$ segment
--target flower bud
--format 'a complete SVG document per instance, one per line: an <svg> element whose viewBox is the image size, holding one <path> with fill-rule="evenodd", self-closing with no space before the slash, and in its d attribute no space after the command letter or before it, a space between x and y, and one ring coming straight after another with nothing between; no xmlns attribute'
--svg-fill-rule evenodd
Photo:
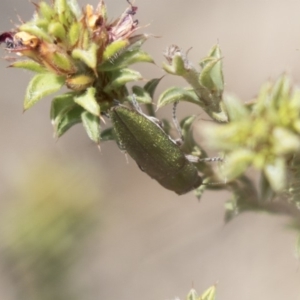
<svg viewBox="0 0 300 300"><path fill-rule="evenodd" d="M75 75L71 77L66 79L66 83L67 87L71 89L76 91L80 91L84 90L88 87L92 85L95 80L95 77L85 74L81 74L79 75Z"/></svg>

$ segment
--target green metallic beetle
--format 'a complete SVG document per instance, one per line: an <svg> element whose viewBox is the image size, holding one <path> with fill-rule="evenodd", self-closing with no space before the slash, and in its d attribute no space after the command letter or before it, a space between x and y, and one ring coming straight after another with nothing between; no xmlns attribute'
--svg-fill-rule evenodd
<svg viewBox="0 0 300 300"><path fill-rule="evenodd" d="M136 162L142 171L146 172L149 176L158 181L164 187L180 195L184 194L198 187L202 184L202 179L199 175L196 167L186 156L182 151L177 143L169 137L163 130L159 124L157 119L145 115L139 108L131 109L121 105L117 105L112 108L109 114L113 125L116 137L121 149L124 149Z"/></svg>

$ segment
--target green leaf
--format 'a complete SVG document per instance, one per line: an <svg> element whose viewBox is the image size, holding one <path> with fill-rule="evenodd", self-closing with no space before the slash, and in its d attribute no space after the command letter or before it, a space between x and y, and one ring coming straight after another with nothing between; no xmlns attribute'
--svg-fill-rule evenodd
<svg viewBox="0 0 300 300"><path fill-rule="evenodd" d="M181 101L185 101L200 105L199 104L199 100L196 94L193 89L182 88L178 87L171 87L162 93L159 98L157 104L157 108L160 108L166 105L171 104L175 102Z"/></svg>
<svg viewBox="0 0 300 300"><path fill-rule="evenodd" d="M75 124L81 122L81 115L84 111L83 108L74 102L74 93L65 93L54 98L52 102L51 109L51 116L52 124L54 128L55 136L60 137L70 128Z"/></svg>
<svg viewBox="0 0 300 300"><path fill-rule="evenodd" d="M110 60L108 60L102 63L98 68L99 71L110 71L122 69L127 67L130 65L143 62L154 63L154 62L151 56L145 52L141 50L135 50L131 51L127 50L122 53L114 58Z"/></svg>
<svg viewBox="0 0 300 300"><path fill-rule="evenodd" d="M51 122L54 128L55 136L59 137L63 135L67 130L75 124L81 122L81 115L84 111L83 108L74 102L74 97L76 94L72 92L68 93L58 96L53 99L51 106L51 113L50 111Z"/></svg>
<svg viewBox="0 0 300 300"><path fill-rule="evenodd" d="M215 59L206 64L199 77L199 83L203 86L210 90L213 94L215 92L222 93L222 92L224 88L223 78L221 60L219 59Z"/></svg>
<svg viewBox="0 0 300 300"><path fill-rule="evenodd" d="M69 30L68 33L68 38L70 46L74 47L77 42L78 42L80 35L80 30L82 30L82 26L81 23L76 22L71 25Z"/></svg>
<svg viewBox="0 0 300 300"><path fill-rule="evenodd" d="M130 46L128 48L129 51L133 51L141 48L142 45L147 41L150 36L149 34L140 34L132 36L129 38Z"/></svg>
<svg viewBox="0 0 300 300"><path fill-rule="evenodd" d="M57 118L55 126L55 132L57 137L61 137L64 133L74 125L81 122L82 121L81 116L84 111L83 108L77 105L73 105L67 110L63 111L61 115Z"/></svg>
<svg viewBox="0 0 300 300"><path fill-rule="evenodd" d="M11 67L20 68L24 69L38 73L43 73L47 71L43 66L36 62L31 60L20 60L16 61L8 66Z"/></svg>
<svg viewBox="0 0 300 300"><path fill-rule="evenodd" d="M65 40L66 36L66 32L62 24L61 23L56 21L57 22L51 22L48 27L48 32L55 37L60 39L61 41Z"/></svg>
<svg viewBox="0 0 300 300"><path fill-rule="evenodd" d="M89 67L94 70L96 69L97 61L97 55L98 45L94 44L96 43L91 43L90 48L89 46L88 50L84 50L76 48L72 51L72 56L74 59L78 59L82 61Z"/></svg>
<svg viewBox="0 0 300 300"><path fill-rule="evenodd" d="M100 121L99 117L92 114L87 111L86 111L81 114L82 123L90 139L96 143L99 144L100 140Z"/></svg>
<svg viewBox="0 0 300 300"><path fill-rule="evenodd" d="M76 72L76 68L74 62L69 55L65 52L55 51L57 52L52 53L51 58L51 62L48 62L50 66L51 66L56 70L59 72L63 73L65 75L73 74Z"/></svg>
<svg viewBox="0 0 300 300"><path fill-rule="evenodd" d="M273 150L276 155L280 155L291 154L299 151L300 147L300 142L299 135L294 133L290 130L287 129L283 127L275 127L272 133L273 139Z"/></svg>
<svg viewBox="0 0 300 300"><path fill-rule="evenodd" d="M51 121L53 125L56 123L57 118L59 118L61 114L62 114L68 110L69 110L75 106L77 106L77 105L74 101L74 97L76 94L72 92L70 92L58 96L53 99L51 105L50 115Z"/></svg>
<svg viewBox="0 0 300 300"><path fill-rule="evenodd" d="M172 58L171 64L163 62L163 69L168 73L173 75L184 76L187 71L187 67L181 53L177 52Z"/></svg>
<svg viewBox="0 0 300 300"><path fill-rule="evenodd" d="M52 19L55 13L53 9L47 2L41 1L38 5L38 11L41 15L44 18L48 20L48 21Z"/></svg>
<svg viewBox="0 0 300 300"><path fill-rule="evenodd" d="M246 106L241 103L236 97L232 96L228 96L224 98L224 102L226 107L226 110L228 114L230 121L233 121L244 120L250 116L250 113Z"/></svg>
<svg viewBox="0 0 300 300"><path fill-rule="evenodd" d="M103 141L109 141L116 140L113 127L111 127L106 129L101 132L100 140Z"/></svg>
<svg viewBox="0 0 300 300"><path fill-rule="evenodd" d="M195 150L196 146L198 149L199 147L195 140L194 139L193 134L192 125L196 117L197 116L191 116L184 118L180 123L181 131L183 138L183 144L181 145L181 149L186 153L190 153ZM198 156L201 152L200 149L198 154Z"/></svg>
<svg viewBox="0 0 300 300"><path fill-rule="evenodd" d="M139 86L133 86L132 88L132 92L135 94L136 98L136 99L139 103L148 104L152 103L152 99L148 92L145 91L145 89Z"/></svg>
<svg viewBox="0 0 300 300"><path fill-rule="evenodd" d="M271 187L270 184L265 175L264 172L261 172L259 183L259 185L260 197L261 201L265 202L269 200L274 196L274 192Z"/></svg>
<svg viewBox="0 0 300 300"><path fill-rule="evenodd" d="M34 24L31 24L30 22L22 24L19 28L19 31L24 31L41 39L47 42L51 43L53 42L51 38L45 31Z"/></svg>
<svg viewBox="0 0 300 300"><path fill-rule="evenodd" d="M86 92L81 95L77 96L74 97L74 101L86 110L94 115L99 116L100 116L100 107L96 100L95 96L96 90L94 87L89 87L86 91Z"/></svg>
<svg viewBox="0 0 300 300"><path fill-rule="evenodd" d="M68 5L66 0L55 0L54 3L54 8L57 14L62 14L69 9Z"/></svg>
<svg viewBox="0 0 300 300"><path fill-rule="evenodd" d="M147 91L152 99L153 99L155 91L158 85L164 76L160 77L162 78L155 78L147 82L144 86L145 91Z"/></svg>
<svg viewBox="0 0 300 300"><path fill-rule="evenodd" d="M204 192L207 188L207 185L200 185L199 187L195 189L194 193L197 199L200 201L202 196Z"/></svg>
<svg viewBox="0 0 300 300"><path fill-rule="evenodd" d="M39 74L35 75L28 85L25 97L24 106L24 110L26 110L33 106L34 104L42 98L57 91L63 86L64 82L64 77L55 75L56 74L48 73L41 73L43 74Z"/></svg>
<svg viewBox="0 0 300 300"><path fill-rule="evenodd" d="M269 182L275 192L279 192L283 190L286 186L287 180L286 175L287 177L286 170L285 159L281 157L277 157L279 158L276 158L273 164L269 164L264 167L264 171L265 175Z"/></svg>
<svg viewBox="0 0 300 300"><path fill-rule="evenodd" d="M112 81L108 83L104 89L105 92L109 92L113 90L118 89L128 83L133 81L137 81L142 79L142 78L141 74L137 71L130 69L124 68L126 69L119 70L114 72L113 75Z"/></svg>
<svg viewBox="0 0 300 300"><path fill-rule="evenodd" d="M68 6L72 12L76 17L79 20L82 14L82 11L79 5L78 4L77 0L67 0Z"/></svg>
<svg viewBox="0 0 300 300"><path fill-rule="evenodd" d="M282 102L286 102L290 97L291 87L291 82L289 78L285 75L282 75L276 82L273 87L271 95L272 102L270 103L276 110Z"/></svg>
<svg viewBox="0 0 300 300"><path fill-rule="evenodd" d="M108 60L114 60L114 58L119 56L119 55L129 43L128 40L117 40L113 42L106 47L103 54L103 60L104 62Z"/></svg>
<svg viewBox="0 0 300 300"><path fill-rule="evenodd" d="M186 298L186 300L199 300L199 297L196 291L197 290L191 289Z"/></svg>

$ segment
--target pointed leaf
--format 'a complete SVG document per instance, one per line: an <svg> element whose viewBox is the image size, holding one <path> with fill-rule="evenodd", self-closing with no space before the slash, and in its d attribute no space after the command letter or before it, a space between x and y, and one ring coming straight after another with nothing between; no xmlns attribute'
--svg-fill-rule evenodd
<svg viewBox="0 0 300 300"><path fill-rule="evenodd" d="M197 116L189 116L185 118L180 122L180 125L182 132L184 138L188 138L188 135L191 133L192 129L192 125L196 117Z"/></svg>
<svg viewBox="0 0 300 300"><path fill-rule="evenodd" d="M168 63L163 63L163 69L168 73L174 75L182 76L188 71L186 67L185 62L181 54L182 53L177 52L172 58L172 60L170 64Z"/></svg>
<svg viewBox="0 0 300 300"><path fill-rule="evenodd" d="M54 70L63 74L64 75L74 74L75 73L77 68L76 67L74 61L66 52L61 51L57 51L53 53L48 57L47 62Z"/></svg>
<svg viewBox="0 0 300 300"><path fill-rule="evenodd" d="M41 16L49 21L53 17L55 13L53 9L47 2L41 1L38 5L38 11L41 15Z"/></svg>
<svg viewBox="0 0 300 300"><path fill-rule="evenodd" d="M145 91L145 89L139 86L133 86L132 88L132 92L135 94L136 98L136 99L139 103L148 104L152 103L152 99L149 94L149 93Z"/></svg>
<svg viewBox="0 0 300 300"><path fill-rule="evenodd" d="M95 70L97 63L97 54L98 46L94 43L92 43L89 48L88 50L84 50L80 49L77 48L73 50L72 55L72 56L74 59L78 59L82 61L89 67L94 70Z"/></svg>
<svg viewBox="0 0 300 300"><path fill-rule="evenodd" d="M290 130L287 129L283 127L279 127L274 128L273 133L272 131L273 139L273 150L276 155L278 155L291 154L299 151L300 147L300 142L299 135L294 133Z"/></svg>
<svg viewBox="0 0 300 300"><path fill-rule="evenodd" d="M16 61L8 66L11 67L20 68L24 69L38 73L43 73L47 71L43 66L36 62L31 60L20 60Z"/></svg>
<svg viewBox="0 0 300 300"><path fill-rule="evenodd" d="M203 86L210 90L210 91L215 92L215 91L220 93L222 92L224 88L223 77L222 73L221 60L219 59L214 59L207 64L200 74L199 79L199 83Z"/></svg>
<svg viewBox="0 0 300 300"><path fill-rule="evenodd" d="M213 61L215 61L215 58L213 57L206 57L200 61L200 65L202 69L206 67L205 66L212 62Z"/></svg>
<svg viewBox="0 0 300 300"><path fill-rule="evenodd" d="M103 61L111 60L114 61L124 50L125 47L129 45L129 41L127 40L117 40L111 43L112 44L107 45L103 54Z"/></svg>
<svg viewBox="0 0 300 300"><path fill-rule="evenodd" d="M100 140L103 141L107 141L116 140L114 132L113 127L111 127L106 129L101 132L101 136Z"/></svg>
<svg viewBox="0 0 300 300"><path fill-rule="evenodd" d="M195 189L194 193L197 199L200 201L202 196L204 192L207 188L207 186L202 184L203 185L201 185L197 188Z"/></svg>
<svg viewBox="0 0 300 300"><path fill-rule="evenodd" d="M129 51L132 51L140 49L143 44L147 41L150 36L151 35L147 34L143 33L145 34L140 34L132 36L129 38L130 46L128 48Z"/></svg>
<svg viewBox="0 0 300 300"><path fill-rule="evenodd" d="M64 133L74 125L81 122L81 115L84 111L83 108L78 105L73 105L70 109L65 111L57 118L55 126L55 133L57 137L61 137Z"/></svg>
<svg viewBox="0 0 300 300"><path fill-rule="evenodd" d="M34 104L42 98L48 95L57 91L63 86L64 82L64 77L55 75L56 74L48 73L44 73L36 75L35 75L28 85L25 98L24 105L24 110L26 110L33 106Z"/></svg>
<svg viewBox="0 0 300 300"><path fill-rule="evenodd" d="M208 55L208 56L217 58L221 58L221 50L218 44L214 46L213 46Z"/></svg>
<svg viewBox="0 0 300 300"><path fill-rule="evenodd" d="M197 147L199 151L200 151L200 153L197 153L198 155L202 153L199 149L199 147L194 138L193 135L192 125L196 117L197 116L190 116L185 118L180 122L181 131L183 138L183 143L181 147L182 149L185 153L189 153L194 152Z"/></svg>
<svg viewBox="0 0 300 300"><path fill-rule="evenodd" d="M75 106L77 106L74 101L74 96L77 94L70 92L58 96L53 99L51 105L50 115L51 121L54 126L55 123L57 118L64 112L68 110L69 110Z"/></svg>
<svg viewBox="0 0 300 300"><path fill-rule="evenodd" d="M78 41L80 36L80 32L82 29L82 24L76 22L71 25L69 30L68 33L68 38L70 46L74 47L75 45Z"/></svg>
<svg viewBox="0 0 300 300"><path fill-rule="evenodd" d="M191 289L186 298L186 300L198 300L199 297L196 291L197 290Z"/></svg>
<svg viewBox="0 0 300 300"><path fill-rule="evenodd" d="M89 87L84 94L74 97L74 101L86 110L94 115L99 116L100 116L100 107L96 100L95 96L96 90L94 87Z"/></svg>
<svg viewBox="0 0 300 300"><path fill-rule="evenodd" d="M155 78L149 81L144 85L144 89L148 92L151 98L153 99L154 94L157 87L160 82L164 76L160 77L162 78Z"/></svg>
<svg viewBox="0 0 300 300"><path fill-rule="evenodd" d="M115 58L106 61L98 67L99 72L100 71L111 71L120 69L125 68L131 65L136 63L145 62L154 63L154 62L150 55L145 52L141 50L135 50L131 51L127 50L125 51Z"/></svg>
<svg viewBox="0 0 300 300"><path fill-rule="evenodd" d="M55 0L54 3L54 8L57 14L63 14L67 9L68 11L68 5L66 0Z"/></svg>
<svg viewBox="0 0 300 300"><path fill-rule="evenodd" d="M56 21L57 22L51 22L48 26L48 33L49 33L55 37L60 39L61 41L65 40L66 36L66 32L65 29L61 23Z"/></svg>
<svg viewBox="0 0 300 300"><path fill-rule="evenodd" d="M225 107L226 105L226 110L228 114L230 121L233 121L244 120L250 116L250 113L246 106L241 103L236 97L232 96L226 96L224 99Z"/></svg>
<svg viewBox="0 0 300 300"><path fill-rule="evenodd" d="M111 90L118 89L128 83L133 81L137 81L142 79L142 77L140 73L134 70L125 68L126 69L119 70L114 72L113 77L111 81L104 89L105 92L110 92Z"/></svg>
<svg viewBox="0 0 300 300"><path fill-rule="evenodd" d="M276 159L273 164L268 164L264 169L265 176L266 176L268 180L274 191L278 192L283 190L286 186L287 180L286 175L287 177L286 170L285 159L280 157L276 158Z"/></svg>
<svg viewBox="0 0 300 300"><path fill-rule="evenodd" d="M74 100L75 93L71 92L72 93L67 93L58 96L53 99L51 106L51 122L54 128L55 136L59 137L63 135L67 130L75 124L81 122L81 113L84 111L82 107L75 103Z"/></svg>
<svg viewBox="0 0 300 300"><path fill-rule="evenodd" d="M274 192L271 187L270 184L265 175L264 172L261 172L260 177L259 184L260 198L262 202L265 202L269 200L274 196Z"/></svg>
<svg viewBox="0 0 300 300"><path fill-rule="evenodd" d="M158 109L166 105L171 104L178 101L185 101L200 105L199 104L199 100L194 90L190 89L174 87L171 87L162 93L159 98L157 103L157 107Z"/></svg>
<svg viewBox="0 0 300 300"><path fill-rule="evenodd" d="M87 111L86 111L81 114L82 123L90 139L96 143L99 144L100 140L100 121L99 117L94 115Z"/></svg>
<svg viewBox="0 0 300 300"><path fill-rule="evenodd" d="M67 0L68 5L71 10L78 20L79 20L82 14L82 11L79 5L78 4L77 0Z"/></svg>

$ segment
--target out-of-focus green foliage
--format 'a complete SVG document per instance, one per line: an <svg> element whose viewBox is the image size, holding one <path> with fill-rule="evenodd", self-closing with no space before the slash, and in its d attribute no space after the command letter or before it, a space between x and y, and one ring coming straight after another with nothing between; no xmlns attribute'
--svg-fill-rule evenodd
<svg viewBox="0 0 300 300"><path fill-rule="evenodd" d="M23 299L33 300L62 299L74 299L69 292L67 287L68 281L68 273L71 267L79 256L84 246L84 240L97 224L101 213L99 209L100 198L98 186L83 174L85 169L75 164L63 166L57 162L51 160L46 162L31 164L31 170L27 171L26 179L18 183L14 182L14 190L11 194L12 204L2 213L0 234L1 240L0 256L3 264L12 280L16 281L15 288Z"/></svg>

